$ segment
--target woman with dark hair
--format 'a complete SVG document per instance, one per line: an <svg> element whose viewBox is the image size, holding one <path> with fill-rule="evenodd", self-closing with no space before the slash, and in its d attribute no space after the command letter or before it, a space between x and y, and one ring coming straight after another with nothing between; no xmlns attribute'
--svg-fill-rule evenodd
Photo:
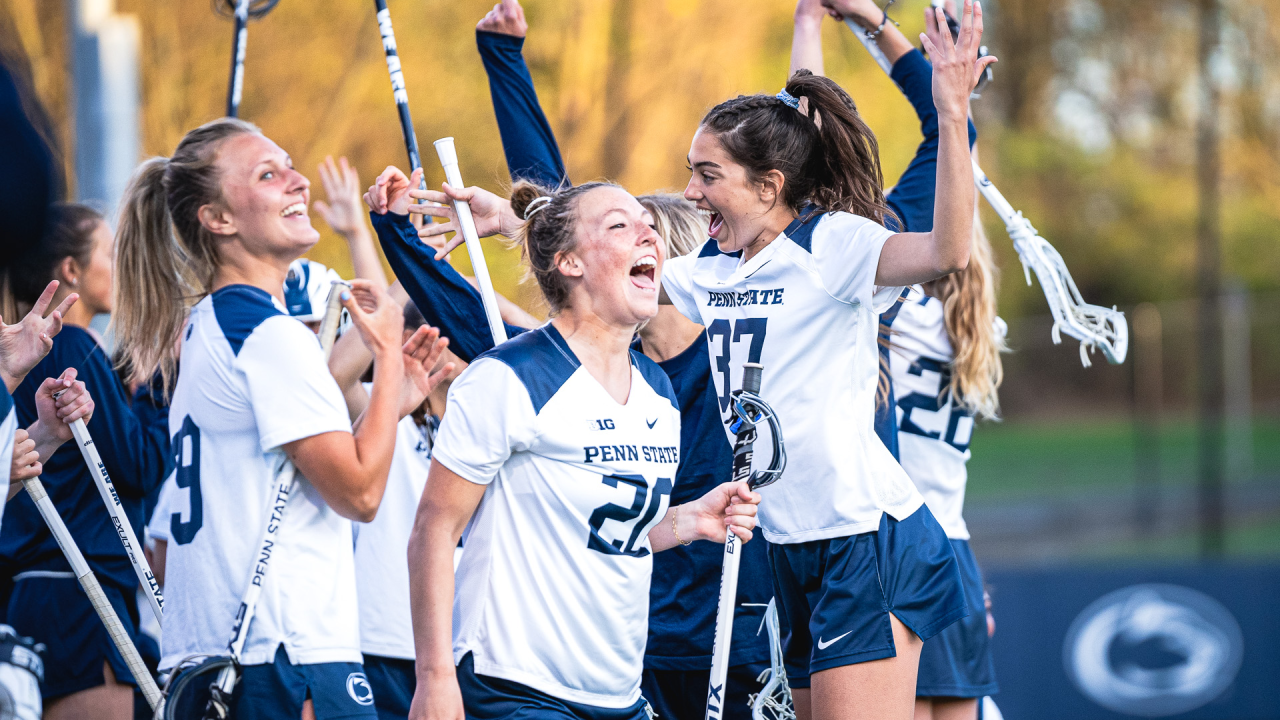
<svg viewBox="0 0 1280 720"><path fill-rule="evenodd" d="M740 96L714 107L703 119L688 153L692 175L684 196L711 214L710 239L699 253L670 261L663 288L682 314L707 326L715 381L724 408L740 381L744 361L764 364L762 395L777 410L788 441L790 462L782 479L762 490L761 525L768 540L789 671L811 676L810 711L813 718L908 717L912 713L921 641L968 614L956 558L943 531L907 475L873 434L872 421L879 372L878 315L894 303L905 285L929 281L964 267L968 260L975 200L968 150L968 97L990 58L978 59L981 12L967 3L957 47L943 28L940 48L921 35L933 61L933 93L939 128L934 224L930 232L894 232L883 227L889 219L875 138L858 114L851 98L833 82L800 69L777 95Z"/></svg>
<svg viewBox="0 0 1280 720"><path fill-rule="evenodd" d="M13 394L20 424L26 425L38 418L41 380L75 371L96 402L96 412L86 424L120 497L126 516L139 534L143 525L144 499L171 471L166 414L135 414L132 397L115 372L104 348L88 325L95 315L113 310L113 236L102 215L85 205L59 204L52 207L44 241L11 265L6 273L8 320L37 302L43 289L53 280L58 282L54 303L76 294L80 299L65 312L63 331L54 338L52 349ZM16 579L8 608L8 622L19 632L46 644L45 716L55 719L81 717L123 718L132 717L134 680L98 619L51 534L29 498L24 495L11 502L0 535L0 551ZM79 449L68 444L45 461L41 476L50 496L131 636L136 636L139 609L134 597L138 581Z"/></svg>

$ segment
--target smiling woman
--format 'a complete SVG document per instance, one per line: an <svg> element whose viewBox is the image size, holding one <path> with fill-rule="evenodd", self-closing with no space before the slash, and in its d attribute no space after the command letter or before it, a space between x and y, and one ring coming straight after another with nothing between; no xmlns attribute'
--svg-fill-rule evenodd
<svg viewBox="0 0 1280 720"><path fill-rule="evenodd" d="M429 328L421 328L402 346L403 311L383 289L357 279L342 301L376 362L369 402L355 429L314 334L283 309L283 285L290 264L320 238L309 220L310 182L293 168L289 155L251 124L223 118L189 132L171 157L144 162L126 194L117 245L118 283L114 319L119 357L135 381L147 380L160 370L166 390L181 352L169 417L178 489L186 491L187 512L171 516L172 542L166 557L167 609L160 667L168 670L190 656L222 654L256 555L258 530L283 513L268 580L274 588L260 599L239 659L244 676L229 704L237 718L300 717L312 702L348 717L375 717L366 696L351 691L354 677L362 680L350 519L371 521L383 496L402 407L416 407L439 379L423 370L434 366L444 345L428 342ZM304 480L300 492L276 494L286 457ZM274 698L274 703L246 702L245 697Z"/></svg>
<svg viewBox="0 0 1280 720"><path fill-rule="evenodd" d="M727 525L745 540L750 539L758 496L741 483L722 483L694 501L673 507L670 500L679 460L681 410L670 380L656 363L630 346L638 326L656 315L665 249L649 211L621 187L598 182L553 192L522 181L513 190L509 210L524 221L509 231L521 245L555 317L478 357L452 386L408 550L418 679L411 716L452 719L517 717L645 719L641 685L653 553L701 539L722 540ZM465 549L455 575L452 554L466 528ZM371 191L370 204L379 215L389 209L384 198Z"/></svg>

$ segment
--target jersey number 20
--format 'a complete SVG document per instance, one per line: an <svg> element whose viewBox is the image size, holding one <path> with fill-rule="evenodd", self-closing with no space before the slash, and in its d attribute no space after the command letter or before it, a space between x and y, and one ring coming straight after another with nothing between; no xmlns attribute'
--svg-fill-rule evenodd
<svg viewBox="0 0 1280 720"><path fill-rule="evenodd" d="M643 529L648 526L660 509L663 497L671 495L672 481L668 478L658 478L651 492L648 484L642 476L626 474L602 477L604 484L617 488L621 483L635 488L635 499L629 507L609 503L595 509L590 518L589 549L607 554L643 557L649 554L649 549L635 547ZM625 543L620 539L606 541L599 532L607 519L623 523L632 523L630 533Z"/></svg>

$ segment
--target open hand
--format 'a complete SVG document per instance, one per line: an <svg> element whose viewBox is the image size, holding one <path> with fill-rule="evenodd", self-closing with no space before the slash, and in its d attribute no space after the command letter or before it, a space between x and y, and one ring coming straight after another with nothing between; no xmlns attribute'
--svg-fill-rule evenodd
<svg viewBox="0 0 1280 720"><path fill-rule="evenodd" d="M438 328L423 325L417 330L402 347L404 362L405 380L402 392L401 417L408 415L420 405L440 383L450 375L455 367L453 362L442 362L449 342L447 338L441 338Z"/></svg>
<svg viewBox="0 0 1280 720"><path fill-rule="evenodd" d="M441 223L426 224L418 233L422 239L437 248L436 259L442 259L464 242L452 201L463 201L469 204L479 238L499 234L511 236L522 222L511 209L510 201L484 189L474 186L456 189L444 182L441 191L411 189L408 194L413 198L427 202L409 206L408 212L446 220ZM450 232L455 233L454 237L439 247L431 239Z"/></svg>
<svg viewBox="0 0 1280 720"><path fill-rule="evenodd" d="M521 5L517 0L502 0L476 25L477 30L509 35L522 38L526 36L528 28Z"/></svg>
<svg viewBox="0 0 1280 720"><path fill-rule="evenodd" d="M51 314L45 315L59 285L55 279L44 290L28 314L18 323L7 325L0 321L0 376L10 393L20 384L27 374L52 349L52 339L62 329L62 317L78 299L78 293L69 294Z"/></svg>
<svg viewBox="0 0 1280 720"><path fill-rule="evenodd" d="M336 164L330 155L319 166L319 173L328 201L315 200L313 206L327 224L344 237L349 238L359 230L361 224L365 222L364 212L360 205L361 197L358 173L348 162L347 157L341 157Z"/></svg>
<svg viewBox="0 0 1280 720"><path fill-rule="evenodd" d="M940 120L966 122L970 96L988 65L995 63L997 58L990 55L979 57L983 27L981 4L972 0L965 0L959 36L953 45L943 8L932 8L926 12L927 33L921 33L920 38L933 65L933 96Z"/></svg>

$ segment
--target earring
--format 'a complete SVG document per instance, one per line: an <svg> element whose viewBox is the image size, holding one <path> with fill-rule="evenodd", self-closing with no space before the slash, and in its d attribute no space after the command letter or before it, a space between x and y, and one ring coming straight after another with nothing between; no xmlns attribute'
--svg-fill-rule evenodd
<svg viewBox="0 0 1280 720"><path fill-rule="evenodd" d="M73 288L79 287L78 286L78 279L74 278L71 278L68 282L69 285Z"/></svg>

